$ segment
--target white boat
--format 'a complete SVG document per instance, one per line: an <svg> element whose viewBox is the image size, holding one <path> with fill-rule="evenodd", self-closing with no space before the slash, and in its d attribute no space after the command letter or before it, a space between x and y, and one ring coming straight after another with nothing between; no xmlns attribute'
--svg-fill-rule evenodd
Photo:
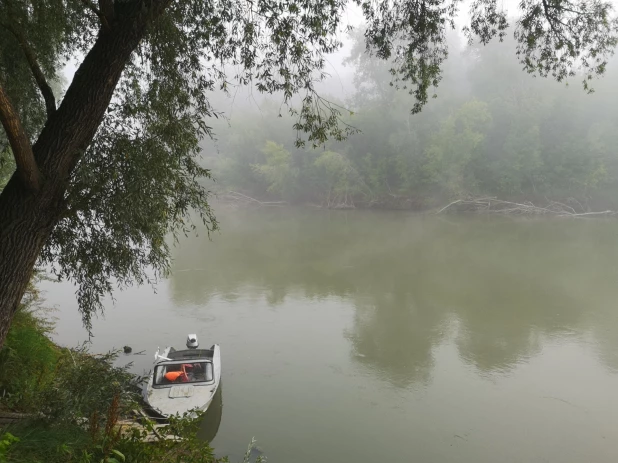
<svg viewBox="0 0 618 463"><path fill-rule="evenodd" d="M153 371L143 389L143 397L146 403L158 414L165 418L177 414L181 416L186 412L197 410L206 411L211 403L219 386L221 378L221 365L220 348L218 344L214 344L210 349L200 349L196 334L189 334L187 341L187 349L181 350L176 350L172 347L167 347L161 354L157 348Z"/></svg>

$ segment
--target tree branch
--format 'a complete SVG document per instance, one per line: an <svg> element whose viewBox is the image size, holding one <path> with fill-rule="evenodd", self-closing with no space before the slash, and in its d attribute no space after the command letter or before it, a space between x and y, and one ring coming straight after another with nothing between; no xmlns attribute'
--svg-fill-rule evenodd
<svg viewBox="0 0 618 463"><path fill-rule="evenodd" d="M553 22L553 20L556 20L556 17L551 14L549 10L549 6L547 2L547 0L542 0L543 9L544 11L544 15L548 21L549 25L552 30L556 35L560 35L558 31L557 31Z"/></svg>
<svg viewBox="0 0 618 463"><path fill-rule="evenodd" d="M43 127L33 148L35 158L46 178L69 179L70 174L91 142L105 114L122 73L132 54L144 36L148 25L162 13L171 0L151 0L151 9L143 10L141 2L126 2L127 12L122 21L114 21L111 33L98 34L95 42L84 58L65 94L62 103L54 115Z"/></svg>
<svg viewBox="0 0 618 463"><path fill-rule="evenodd" d="M14 157L16 162L17 170L25 185L32 191L38 191L40 187L40 175L38 167L35 160L32 148L24 130L19 117L2 86L0 86L0 120L5 130Z"/></svg>
<svg viewBox="0 0 618 463"><path fill-rule="evenodd" d="M104 13L96 7L94 3L93 4L91 0L81 0L81 1L86 7L92 11L98 16L101 21L102 25L107 29L111 29L109 24L108 19Z"/></svg>
<svg viewBox="0 0 618 463"><path fill-rule="evenodd" d="M36 82L44 99L46 107L47 115L49 118L56 110L55 98L51 88L47 82L43 73L37 61L35 52L30 46L21 30L16 27L11 23L0 23L4 27L12 33L19 43L25 55Z"/></svg>
<svg viewBox="0 0 618 463"><path fill-rule="evenodd" d="M106 19L107 19L108 23L113 21L115 15L114 4L114 0L98 0L99 5L99 9Z"/></svg>

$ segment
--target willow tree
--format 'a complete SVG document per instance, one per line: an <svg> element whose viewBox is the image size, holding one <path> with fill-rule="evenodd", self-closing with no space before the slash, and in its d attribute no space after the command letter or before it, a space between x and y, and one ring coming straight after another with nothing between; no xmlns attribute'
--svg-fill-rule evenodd
<svg viewBox="0 0 618 463"><path fill-rule="evenodd" d="M297 119L298 143L322 144L328 137L342 139L351 129L340 121L338 108L316 95L314 84L324 77L325 54L339 49L346 7L358 8L366 20L366 51L394 63L391 73L395 86L406 87L418 100L412 111L419 111L440 79L440 67L447 55L446 30L454 25L459 0L0 0L0 120L5 131L0 137L0 152L13 157L15 170L0 196L0 346L37 261L52 266L58 276L76 282L79 305L86 325L101 306L101 298L116 286L147 281L167 272L169 255L165 237L190 231L189 212L197 209L209 230L217 227L208 205L208 192L199 180L210 174L197 163L199 140L210 133L208 118L219 116L207 97L211 90L237 84L251 85L259 92L279 93ZM515 27L519 58L527 71L562 79L579 71L587 84L589 78L604 71L605 60L616 44L616 24L610 3L599 0L521 0ZM478 36L483 43L506 32L508 17L495 0L474 0L471 5L469 36ZM53 90L62 65L69 59L80 63L63 96Z"/></svg>

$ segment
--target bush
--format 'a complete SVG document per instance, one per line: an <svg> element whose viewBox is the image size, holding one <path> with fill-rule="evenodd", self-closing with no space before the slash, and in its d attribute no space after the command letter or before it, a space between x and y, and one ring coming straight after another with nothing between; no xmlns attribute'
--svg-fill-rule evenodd
<svg viewBox="0 0 618 463"><path fill-rule="evenodd" d="M135 408L138 397L136 393L138 378L128 372L129 365L122 367L113 366L120 352L112 352L102 355L93 355L88 352L86 345L76 349L63 349L57 363L53 379L45 389L41 391L41 402L39 411L43 414L45 420L49 422L75 424L90 420L94 414L101 415L112 407L116 407L118 414L125 414L130 410Z"/></svg>
<svg viewBox="0 0 618 463"><path fill-rule="evenodd" d="M4 345L0 352L0 403L6 408L20 411L29 412L38 410L41 394L51 384L60 354L60 350L48 337L54 325L43 317L45 310L41 307L39 294L31 285L23 301L15 315Z"/></svg>

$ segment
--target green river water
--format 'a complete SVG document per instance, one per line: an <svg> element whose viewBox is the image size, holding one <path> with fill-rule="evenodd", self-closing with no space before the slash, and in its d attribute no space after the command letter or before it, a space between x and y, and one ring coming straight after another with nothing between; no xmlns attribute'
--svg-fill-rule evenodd
<svg viewBox="0 0 618 463"><path fill-rule="evenodd" d="M222 232L183 239L174 250L173 274L156 287L132 288L117 295L117 300L94 325L93 351L128 345L147 354L126 356L137 372L149 369L156 346L183 345L187 333L197 333L203 345L221 344L223 364L222 405L203 427L218 452L238 459L253 435L271 463L412 462L618 462L618 220L521 220L419 215L402 212L340 211L275 208L233 210L218 206ZM45 283L47 305L58 305L57 341L72 346L87 337L77 313L72 285Z"/></svg>

